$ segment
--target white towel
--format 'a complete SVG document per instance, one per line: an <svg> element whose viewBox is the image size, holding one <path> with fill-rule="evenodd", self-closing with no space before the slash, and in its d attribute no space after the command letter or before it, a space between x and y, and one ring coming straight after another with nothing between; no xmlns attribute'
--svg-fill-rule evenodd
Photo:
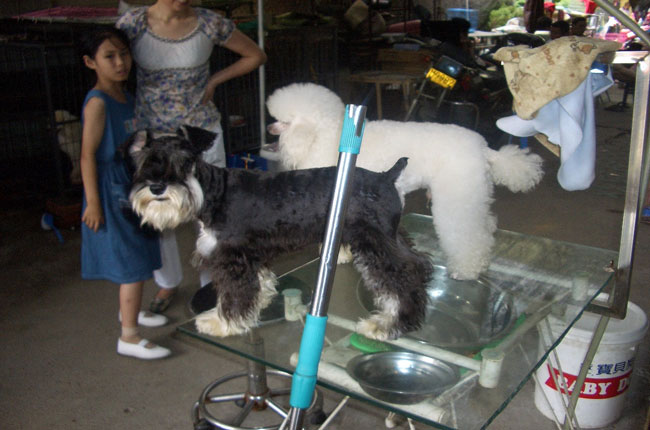
<svg viewBox="0 0 650 430"><path fill-rule="evenodd" d="M497 120L497 126L508 133L517 136L530 136L540 133L545 134L551 142L561 146L561 165L557 174L558 183L566 190L571 191L588 189L595 177L596 142L594 104L593 98L603 92L614 83L610 73L605 74L592 72L587 74L586 79L573 91L561 97L552 100L537 111L536 118L525 120L515 115Z"/></svg>

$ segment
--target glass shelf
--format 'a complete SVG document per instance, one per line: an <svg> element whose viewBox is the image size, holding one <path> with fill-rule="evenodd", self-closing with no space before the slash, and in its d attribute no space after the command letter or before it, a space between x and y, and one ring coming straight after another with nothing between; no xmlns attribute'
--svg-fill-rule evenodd
<svg viewBox="0 0 650 430"><path fill-rule="evenodd" d="M448 361L456 357L461 369L461 379L455 386L438 396L414 405L389 404L366 394L345 370L347 362L362 353L350 345L351 325L369 313L359 275L351 264L337 265L330 302L326 343L319 368L318 384L327 388L441 429L476 429L486 427L507 405L594 298L613 278L613 267L617 252L505 231L497 230L491 265L477 282L508 296L511 301L508 316L515 323L503 325L508 330L480 349L456 348L431 341L427 336L428 327L390 343L402 349L410 349ZM293 373L303 327L301 321L284 320L283 297L279 293L271 305L262 315L262 321L255 331L264 342L263 350L250 344L247 335L218 338L198 333L191 320L177 328L183 333L272 368ZM449 280L444 274L444 261L429 216L410 214L403 216L401 225L408 233L417 249L430 255L438 273L431 282L430 290L435 288L437 283L449 284L449 291L454 292L467 282ZM318 274L318 259L301 264L296 256L296 267L279 277L278 292L288 288L297 288L303 291L303 301L307 303ZM546 347L540 348L537 324L550 314L565 323L565 330ZM496 356L498 362L497 371L488 368ZM461 304L450 312L464 313ZM471 318L464 316L460 324ZM494 312L503 315L501 308Z"/></svg>

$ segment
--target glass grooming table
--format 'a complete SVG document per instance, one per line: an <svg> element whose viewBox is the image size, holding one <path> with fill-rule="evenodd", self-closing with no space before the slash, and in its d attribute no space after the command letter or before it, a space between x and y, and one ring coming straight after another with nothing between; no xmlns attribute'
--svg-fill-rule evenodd
<svg viewBox="0 0 650 430"><path fill-rule="evenodd" d="M329 307L327 337L319 368L318 385L434 427L444 429L484 429L504 409L577 319L594 297L608 285L613 278L617 252L505 231L497 230L491 265L478 281L512 301L505 311L500 301L488 305L495 310L475 324L481 332L488 326L497 324L502 332L485 345L456 348L454 344L430 340L432 326L390 342L392 346L430 356L459 367L461 375L459 381L440 395L409 405L387 403L365 393L346 371L347 361L362 353L349 342L357 320L369 314L369 306L363 295L359 275L351 264L338 265ZM250 343L248 335L218 338L197 333L192 320L180 325L180 332L243 357L254 363L288 373L294 372L303 326L301 321L287 321L284 317L283 295L279 294L262 317L263 321L253 332L266 342L262 353ZM418 249L429 254L438 272L444 272L443 259L429 216L410 214L404 216L401 223ZM297 266L279 277L278 292L288 288L298 288L303 292L302 300L306 304L317 277L318 259ZM541 349L537 326L549 313L565 322L566 330ZM463 325L473 318L459 300L452 312L464 317L456 325ZM450 284L453 296L455 281L436 275L432 283Z"/></svg>

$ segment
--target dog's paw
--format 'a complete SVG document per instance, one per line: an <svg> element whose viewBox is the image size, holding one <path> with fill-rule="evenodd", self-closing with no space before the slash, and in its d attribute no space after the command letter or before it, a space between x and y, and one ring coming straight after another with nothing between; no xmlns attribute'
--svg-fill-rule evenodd
<svg viewBox="0 0 650 430"><path fill-rule="evenodd" d="M395 330L394 325L395 322L393 318L384 314L375 314L369 318L360 320L357 324L356 331L360 334L372 339L380 341L385 341L399 337L399 333Z"/></svg>
<svg viewBox="0 0 650 430"><path fill-rule="evenodd" d="M337 264L345 264L350 263L352 262L354 257L351 251L351 249L349 245L341 245L339 251L337 260Z"/></svg>
<svg viewBox="0 0 650 430"><path fill-rule="evenodd" d="M447 259L447 273L450 278L457 280L477 280L482 272L488 269L490 262L490 246L486 247L475 246L470 252L459 254L449 255Z"/></svg>
<svg viewBox="0 0 650 430"><path fill-rule="evenodd" d="M478 279L481 273L489 268L489 260L484 258L479 259L475 259L471 262L467 261L467 259L459 261L451 261L451 258L447 263L447 273L450 278L457 280L465 280L469 281Z"/></svg>
<svg viewBox="0 0 650 430"><path fill-rule="evenodd" d="M258 273L258 278L260 286L260 291L258 295L257 307L259 311L266 308L277 294L276 286L279 284L276 275L272 271L267 268L262 268Z"/></svg>
<svg viewBox="0 0 650 430"><path fill-rule="evenodd" d="M449 275L450 278L455 280L462 281L469 281L478 279L478 273L476 274L468 274L460 272L450 272Z"/></svg>
<svg viewBox="0 0 650 430"><path fill-rule="evenodd" d="M247 321L242 318L226 319L222 314L219 306L200 314L195 318L195 322L198 332L218 337L224 337L243 334L247 332L253 325L251 321Z"/></svg>
<svg viewBox="0 0 650 430"><path fill-rule="evenodd" d="M458 270L448 269L448 276L452 279L460 281L468 281L477 280L482 270L471 270L467 269L463 270Z"/></svg>

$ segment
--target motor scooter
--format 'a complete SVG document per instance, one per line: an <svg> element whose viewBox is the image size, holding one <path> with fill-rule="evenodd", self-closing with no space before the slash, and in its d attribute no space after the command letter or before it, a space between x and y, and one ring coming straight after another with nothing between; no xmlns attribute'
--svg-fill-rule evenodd
<svg viewBox="0 0 650 430"><path fill-rule="evenodd" d="M432 61L430 67L419 84L415 96L410 105L405 120L429 121L458 124L475 130L483 134L489 141L494 138L495 133L500 133L495 124L498 118L511 114L512 110L512 97L507 85L503 72L498 70L485 70L466 66L460 62L446 55L442 55Z"/></svg>

